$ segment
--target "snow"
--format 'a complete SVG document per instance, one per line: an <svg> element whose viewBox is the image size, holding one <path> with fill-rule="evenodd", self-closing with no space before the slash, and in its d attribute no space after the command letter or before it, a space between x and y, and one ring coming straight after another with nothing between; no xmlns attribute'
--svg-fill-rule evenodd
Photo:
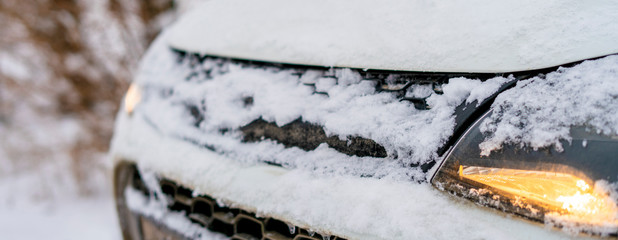
<svg viewBox="0 0 618 240"><path fill-rule="evenodd" d="M27 68L24 63L7 54L0 54L0 73L6 74L7 76L11 76L16 78L20 78L24 79L29 77L29 73Z"/></svg>
<svg viewBox="0 0 618 240"><path fill-rule="evenodd" d="M106 197L94 197L56 200L59 202L51 202L47 201L39 202L26 202L0 205L0 237L3 239L63 239L61 240L98 239L104 240L117 239L121 239L120 230L115 211L115 207L110 196ZM11 192L2 191L2 195L11 194L15 194Z"/></svg>
<svg viewBox="0 0 618 240"><path fill-rule="evenodd" d="M437 151L453 133L455 108L462 103L483 100L495 92L505 82L513 80L513 77L497 77L483 82L477 79L457 78L442 86L444 94L436 94L426 85L415 84L410 87L409 96L419 94L426 98L431 110L416 110L412 103L400 100L395 93L376 91L376 82L364 80L358 72L348 69L311 70L300 74L293 70L247 67L220 59L206 59L202 64L187 59L181 64L177 63L177 58L165 43L169 31L151 48L143 63L141 74L137 76L136 83L141 87L143 100L136 108L149 122L169 136L188 140L203 145L211 146L228 157L249 164L266 161L277 163L289 168L301 168L324 174L343 174L405 180L413 179L424 181L426 176L419 167L414 168L408 166L425 164L438 159ZM386 149L388 158L380 158L349 156L330 148L325 144L310 152L295 147L289 148L270 140L253 143L242 143L239 128L261 117L265 120L282 126L298 119L322 126L328 136L336 135L345 140L347 136L354 137L358 136L374 140ZM197 128L187 109L188 104L203 110L204 119ZM253 98L253 105L247 108L241 99L249 96ZM220 129L232 129L222 136ZM211 71L210 77L204 76L203 71ZM315 90L306 84L315 82ZM314 90L328 94L314 94Z"/></svg>
<svg viewBox="0 0 618 240"><path fill-rule="evenodd" d="M52 158L36 163L36 171L30 170L32 162L23 162L16 164L0 154L0 160L2 177L0 183L0 239L60 239L64 240L79 239L121 239L120 229L118 224L114 202L108 183L112 181L94 171L83 184L89 187L90 193L86 196L78 195L81 189L69 171L71 167L70 162L60 159ZM62 139L56 138L58 145ZM43 141L45 137L37 140Z"/></svg>
<svg viewBox="0 0 618 240"><path fill-rule="evenodd" d="M552 146L559 150L563 149L560 140L571 141L570 130L571 126L585 126L589 131L610 136L616 136L618 132L618 54L599 59L586 61L581 64L568 68L562 68L543 77L536 77L517 83L516 87L500 94L491 107L493 114L481 124L481 131L488 136L480 145L483 154L487 155L492 151L500 149L504 143L531 147L535 149Z"/></svg>
<svg viewBox="0 0 618 240"><path fill-rule="evenodd" d="M399 0L384 2L373 0L354 1L354 5L344 1L265 0L261 1L229 0L214 0L206 2L184 16L172 28L173 36L169 41L172 46L189 51L238 58L314 65L397 70L464 72L509 72L543 68L618 52L618 24L618 4L614 1L600 1L589 3L573 0L550 0L546 1L520 0L497 1L485 0L464 1L450 0L445 1Z"/></svg>

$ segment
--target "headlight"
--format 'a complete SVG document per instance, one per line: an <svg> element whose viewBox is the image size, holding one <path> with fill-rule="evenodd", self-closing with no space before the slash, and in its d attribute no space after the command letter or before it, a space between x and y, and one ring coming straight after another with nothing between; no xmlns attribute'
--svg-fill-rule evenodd
<svg viewBox="0 0 618 240"><path fill-rule="evenodd" d="M128 114L132 113L134 109L141 100L141 92L138 86L134 83L132 83L129 88L125 96L124 101L124 106L125 110Z"/></svg>
<svg viewBox="0 0 618 240"><path fill-rule="evenodd" d="M616 233L618 229L618 209L615 199L615 195L618 178L618 138L586 132L585 127L571 127L572 142L564 144L564 151L559 152L551 148L536 151L516 146L504 146L502 150L492 153L488 156L482 156L478 145L485 139L479 128L480 123L489 116L490 112L477 121L461 138L447 155L441 166L432 179L432 183L438 188L472 200L483 205L497 208L506 212L514 213L534 220L549 222L559 226L576 226L580 231L595 232L602 226L602 233Z"/></svg>

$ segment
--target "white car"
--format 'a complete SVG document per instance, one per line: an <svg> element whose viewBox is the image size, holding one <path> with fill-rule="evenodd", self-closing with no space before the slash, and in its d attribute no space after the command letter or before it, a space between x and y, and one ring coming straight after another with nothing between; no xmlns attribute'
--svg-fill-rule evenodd
<svg viewBox="0 0 618 240"><path fill-rule="evenodd" d="M582 237L617 237L618 224L618 54L618 1L450 1L400 0L390 1L210 0L185 15L157 38L144 57L119 114L110 152L115 164L115 193L124 239L531 239L556 239Z"/></svg>

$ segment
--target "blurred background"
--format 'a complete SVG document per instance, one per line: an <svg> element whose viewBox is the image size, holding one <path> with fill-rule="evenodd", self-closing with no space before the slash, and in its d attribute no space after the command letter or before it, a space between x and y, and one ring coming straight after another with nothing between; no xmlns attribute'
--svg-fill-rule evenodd
<svg viewBox="0 0 618 240"><path fill-rule="evenodd" d="M0 0L0 239L120 239L111 191L111 161L107 155L114 124L114 119L122 98L138 65L141 56L158 33L186 10L198 4L200 0Z"/></svg>

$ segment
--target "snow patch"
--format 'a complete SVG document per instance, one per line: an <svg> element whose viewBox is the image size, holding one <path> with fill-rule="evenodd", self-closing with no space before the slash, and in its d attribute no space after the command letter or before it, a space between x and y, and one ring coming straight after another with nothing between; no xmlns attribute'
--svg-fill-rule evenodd
<svg viewBox="0 0 618 240"><path fill-rule="evenodd" d="M488 137L479 145L483 155L489 155L491 151L501 149L503 144L511 144L531 147L535 149L552 146L559 150L563 149L560 140L571 141L569 131L571 126L584 126L590 131L611 136L618 134L618 54L595 60L590 60L569 68L561 68L544 76L536 77L518 82L515 87L500 94L491 107L492 115L481 123L480 130Z"/></svg>

